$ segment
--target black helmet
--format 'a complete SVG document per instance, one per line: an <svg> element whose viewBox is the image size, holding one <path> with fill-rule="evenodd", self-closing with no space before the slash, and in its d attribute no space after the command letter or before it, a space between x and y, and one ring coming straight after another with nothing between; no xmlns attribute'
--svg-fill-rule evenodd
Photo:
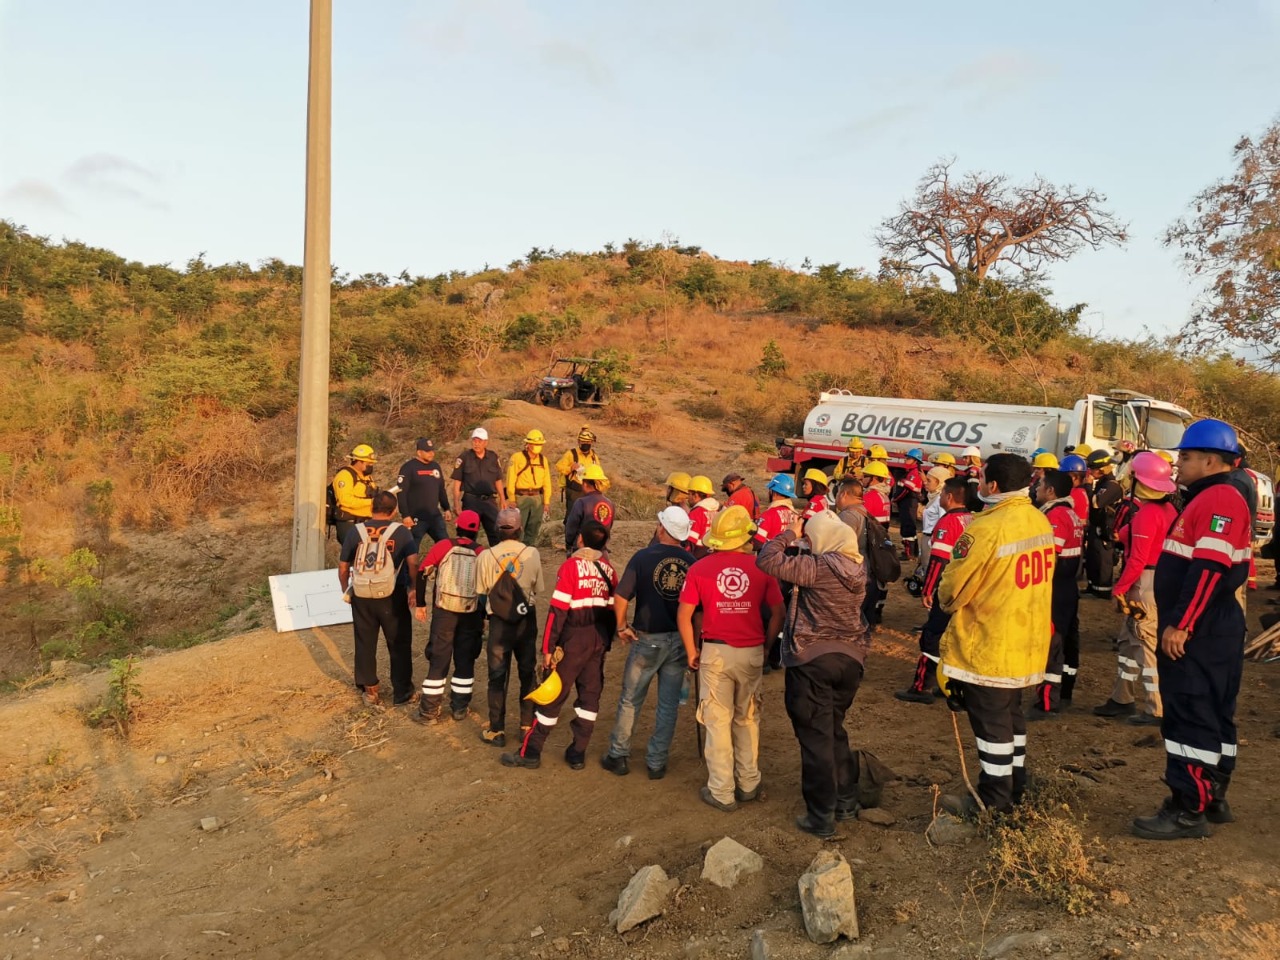
<svg viewBox="0 0 1280 960"><path fill-rule="evenodd" d="M1097 450L1090 453L1086 459L1087 466L1091 469L1100 469L1112 465L1113 463L1110 453L1105 450Z"/></svg>

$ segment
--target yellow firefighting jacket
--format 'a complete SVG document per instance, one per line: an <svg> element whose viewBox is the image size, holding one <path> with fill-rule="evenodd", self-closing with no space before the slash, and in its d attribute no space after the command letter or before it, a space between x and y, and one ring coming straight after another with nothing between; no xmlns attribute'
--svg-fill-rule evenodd
<svg viewBox="0 0 1280 960"><path fill-rule="evenodd" d="M581 491L581 485L579 467L583 469L592 464L602 467L598 454L593 447L588 453L584 453L575 445L567 450L556 464L556 468L560 476L559 486L563 490L568 484L576 491ZM603 492L608 489L609 483L606 481L598 483L598 488Z"/></svg>
<svg viewBox="0 0 1280 960"><path fill-rule="evenodd" d="M844 456L837 464L832 474L833 479L842 479L847 476L860 477L862 474L862 469L865 465L866 461L865 457L856 457Z"/></svg>
<svg viewBox="0 0 1280 960"><path fill-rule="evenodd" d="M1056 562L1053 532L1048 521L1026 496L1017 496L990 506L975 516L956 544L937 590L937 601L952 618L940 642L939 676L989 687L1023 688L1043 681L1052 629L1051 608L1053 566Z"/></svg>
<svg viewBox="0 0 1280 960"><path fill-rule="evenodd" d="M372 495L378 489L371 476L361 476L353 467L347 466L339 469L333 478L332 483L339 510L346 516L356 518L371 518Z"/></svg>
<svg viewBox="0 0 1280 960"><path fill-rule="evenodd" d="M519 495L532 496L536 494L522 491L537 491L546 507L551 503L553 491L550 462L543 454L537 453L531 457L526 451L522 450L513 454L509 459L506 478L506 495L514 501Z"/></svg>

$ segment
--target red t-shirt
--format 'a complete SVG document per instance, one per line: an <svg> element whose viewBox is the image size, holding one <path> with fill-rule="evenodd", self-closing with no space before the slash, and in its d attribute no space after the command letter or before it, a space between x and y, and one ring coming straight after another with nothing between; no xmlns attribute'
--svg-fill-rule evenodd
<svg viewBox="0 0 1280 960"><path fill-rule="evenodd" d="M827 503L825 495L816 495L810 500L806 509L803 514L803 518L807 521L817 514L827 509Z"/></svg>
<svg viewBox="0 0 1280 960"><path fill-rule="evenodd" d="M777 610L782 604L782 596L777 580L759 570L755 556L739 552L715 552L693 563L689 570L679 597L680 602L703 608L702 636L736 647L749 647L763 645L765 641L764 605Z"/></svg>
<svg viewBox="0 0 1280 960"><path fill-rule="evenodd" d="M1081 522L1087 525L1089 512L1089 496L1087 491L1082 486L1072 487L1070 495L1073 502L1074 509Z"/></svg>
<svg viewBox="0 0 1280 960"><path fill-rule="evenodd" d="M887 495L873 485L865 490L863 502L868 514L882 524L887 525L890 521L890 505Z"/></svg>

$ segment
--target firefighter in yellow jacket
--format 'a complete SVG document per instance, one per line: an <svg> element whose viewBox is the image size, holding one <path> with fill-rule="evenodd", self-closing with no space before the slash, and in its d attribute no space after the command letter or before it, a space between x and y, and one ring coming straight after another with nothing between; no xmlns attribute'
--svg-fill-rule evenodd
<svg viewBox="0 0 1280 960"><path fill-rule="evenodd" d="M372 467L377 461L372 447L367 444L359 444L350 453L348 466L341 467L334 476L331 482L336 508L334 522L338 543L342 544L358 522L371 518L373 497L378 490L372 476Z"/></svg>
<svg viewBox="0 0 1280 960"><path fill-rule="evenodd" d="M1023 690L1042 681L1052 632L1051 600L1055 547L1051 525L1028 497L1032 469L1026 460L1013 454L994 454L986 463L979 486L979 497L988 506L976 515L956 544L937 590L937 601L952 618L941 640L938 679L952 710L966 712L977 742L980 764L978 792L985 807L1006 814L1020 801L1026 786L1026 723L1022 709ZM941 806L957 816L972 818L979 810L971 796L944 795Z"/></svg>
<svg viewBox="0 0 1280 960"><path fill-rule="evenodd" d="M507 505L515 507L520 511L522 531L522 542L528 547L536 544L542 523L549 518L553 490L550 462L542 453L546 438L539 429L531 429L524 439L524 449L512 455L508 461L506 479L506 492L509 500Z"/></svg>
<svg viewBox="0 0 1280 960"><path fill-rule="evenodd" d="M583 474L587 467L592 465L603 468L598 455L594 448L596 437L594 433L588 426L584 425L577 436L577 445L567 450L556 464L556 469L560 476L560 486L564 494L566 518L574 502L585 494L582 484ZM608 483L599 491L604 492Z"/></svg>

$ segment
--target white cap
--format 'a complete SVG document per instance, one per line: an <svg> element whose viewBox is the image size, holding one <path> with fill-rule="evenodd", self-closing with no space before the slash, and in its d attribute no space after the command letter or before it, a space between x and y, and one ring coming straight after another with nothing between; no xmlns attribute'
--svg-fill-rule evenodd
<svg viewBox="0 0 1280 960"><path fill-rule="evenodd" d="M666 508L657 514L657 518L667 533L677 540L682 541L687 540L690 534L691 524L689 516L682 507L673 505Z"/></svg>
<svg viewBox="0 0 1280 960"><path fill-rule="evenodd" d="M970 446L963 449L962 456L966 457L973 456L980 457L981 453L978 447L974 446Z"/></svg>
<svg viewBox="0 0 1280 960"><path fill-rule="evenodd" d="M471 434L471 439L480 439L486 441L490 438L489 437L486 429L482 427L476 427Z"/></svg>

